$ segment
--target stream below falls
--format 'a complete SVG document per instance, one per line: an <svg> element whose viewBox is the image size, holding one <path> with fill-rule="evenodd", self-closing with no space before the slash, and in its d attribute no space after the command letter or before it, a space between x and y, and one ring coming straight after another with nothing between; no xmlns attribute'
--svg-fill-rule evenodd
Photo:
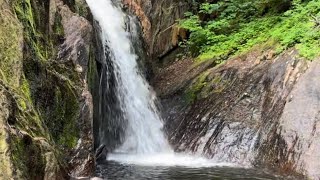
<svg viewBox="0 0 320 180"><path fill-rule="evenodd" d="M285 180L294 179L296 178L285 177L279 176L269 172L259 169L247 169L243 168L223 167L193 167L171 166L150 166L134 165L122 164L118 162L113 161L109 161L104 164L99 165L97 169L97 175L106 179L115 180Z"/></svg>

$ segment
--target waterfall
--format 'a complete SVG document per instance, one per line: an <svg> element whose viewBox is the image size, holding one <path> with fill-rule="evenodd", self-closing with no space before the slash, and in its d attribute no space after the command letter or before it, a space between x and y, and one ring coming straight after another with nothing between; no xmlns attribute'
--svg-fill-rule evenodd
<svg viewBox="0 0 320 180"><path fill-rule="evenodd" d="M138 56L132 41L137 33L137 27L134 22L134 18L124 13L120 7L119 3L111 0L86 0L95 19L98 23L100 27L100 36L103 47L103 55L106 62L105 65L106 70L101 76L100 88L102 87L107 88L101 90L104 98L101 99L103 105L98 109L101 111L108 111L101 114L103 121L95 127L99 129L98 138L99 140L98 145L108 145L117 147L108 155L108 160L118 161L123 163L148 165L155 166L220 166L234 166L233 164L213 162L200 156L181 154L183 153L176 154L171 148L162 130L163 126L161 118L155 104L156 96L152 89L148 84L138 67Z"/></svg>
<svg viewBox="0 0 320 180"><path fill-rule="evenodd" d="M131 35L128 29L133 28L134 32L136 27L129 21L133 21L133 18L131 18L122 11L116 3L109 0L86 0L92 12L95 19L99 23L101 30L101 37L104 48L104 53L110 61L112 61L114 73L117 89L114 95L118 102L124 119L127 123L123 139L122 145L116 149L116 152L130 154L147 154L172 151L162 131L163 125L155 104L156 96L139 70L137 61L138 57L135 53L133 45L130 39Z"/></svg>

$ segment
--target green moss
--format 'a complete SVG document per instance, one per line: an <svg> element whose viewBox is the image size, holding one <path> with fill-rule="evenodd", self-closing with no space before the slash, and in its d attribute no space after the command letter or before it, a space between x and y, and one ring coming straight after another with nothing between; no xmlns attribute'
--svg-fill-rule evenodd
<svg viewBox="0 0 320 180"><path fill-rule="evenodd" d="M5 128L6 126L6 122L1 118L4 118L5 114L0 113L1 120L0 121L0 170L1 168L0 175L0 179L10 177L12 177L12 167L11 160L7 153L10 148L9 147L7 139L8 135L7 129ZM0 100L2 112L4 108L5 110L5 105L7 102L7 100L4 95L2 90L1 88Z"/></svg>
<svg viewBox="0 0 320 180"><path fill-rule="evenodd" d="M62 63L53 60L58 52L58 45L62 44L64 33L60 16L55 16L55 20L52 29L52 33L48 34L48 25L42 22L46 22L48 14L47 9L43 8L48 1L14 0L7 6L0 6L1 10L0 15L0 21L3 26L0 29L0 73L0 82L4 85L10 101L10 126L13 129L10 135L10 153L13 164L13 170L17 179L43 179L44 175L44 169L48 163L46 160L46 153L51 153L50 159L60 157L55 161L57 170L61 167L56 163L63 164L65 160L58 155L69 151L76 146L79 135L78 119L80 110L79 100L82 86L79 74L74 71L74 66L72 62ZM0 153L6 148L7 138L1 130L0 135ZM4 129L1 122L0 129ZM8 163L6 168L10 168ZM90 56L93 58L94 54Z"/></svg>
<svg viewBox="0 0 320 180"><path fill-rule="evenodd" d="M79 116L79 104L77 96L74 94L73 89L69 86L70 87L59 88L57 87L55 91L55 102L53 106L54 111L49 115L50 119L46 120L46 123L54 139L58 143L56 144L70 148L75 147L78 139L79 133L79 128L75 127L77 123L77 119Z"/></svg>
<svg viewBox="0 0 320 180"><path fill-rule="evenodd" d="M43 179L44 175L45 170L44 172L45 165L46 163L44 157L40 154L44 154L40 145L33 141L32 142L32 137L25 135L21 138L16 136L12 134L11 141L11 147L10 147L12 154L12 161L14 166L17 170L16 173L16 177L19 177L19 179Z"/></svg>
<svg viewBox="0 0 320 180"><path fill-rule="evenodd" d="M0 65L0 78L7 83L12 86L18 87L19 81L21 71L20 71L22 64L22 45L23 33L21 25L15 16L11 13L10 9L7 9L1 6L0 17L0 21L1 25L0 30L0 60L1 58Z"/></svg>
<svg viewBox="0 0 320 180"><path fill-rule="evenodd" d="M214 74L210 74L210 70L207 70L207 71L197 77L188 88L185 92L185 97L187 102L190 103L197 101L195 100L203 99L207 98L212 95L218 95L224 92L224 91L231 83L228 79L224 79L220 74L216 74L212 77L208 77Z"/></svg>
<svg viewBox="0 0 320 180"><path fill-rule="evenodd" d="M213 93L217 93L219 94L223 92L230 83L228 80L221 79L223 78L219 76L216 76L211 82L211 83L213 87L212 93L213 91Z"/></svg>
<svg viewBox="0 0 320 180"><path fill-rule="evenodd" d="M41 16L37 10L36 8L32 7L30 0L26 0L22 1L18 0L14 0L13 2L13 6L16 14L20 21L23 25L25 29L24 33L25 33L24 37L26 42L26 44L31 52L31 56L34 58L37 58L37 60L45 61L46 60L52 55L52 50L50 45L45 42L50 42L45 38L45 34L38 29L40 29L35 22L36 18L35 19L36 15L37 17Z"/></svg>
<svg viewBox="0 0 320 180"><path fill-rule="evenodd" d="M29 83L25 77L23 75L23 78L21 80L20 90L24 97L30 102L32 102L31 96L31 92L30 88L31 88Z"/></svg>
<svg viewBox="0 0 320 180"><path fill-rule="evenodd" d="M210 72L208 71L207 71L203 73L196 79L194 81L191 85L186 91L185 93L185 97L187 101L187 102L191 103L195 101L198 97L199 92L207 85L207 76L208 76Z"/></svg>
<svg viewBox="0 0 320 180"><path fill-rule="evenodd" d="M62 23L62 19L61 15L57 15L56 14L54 23L53 28L54 35L57 36L52 39L54 39L63 38L64 36L64 29Z"/></svg>
<svg viewBox="0 0 320 180"><path fill-rule="evenodd" d="M70 148L74 147L76 143L78 135L78 127L74 127L78 118L79 104L76 90L80 81L79 75L72 69L73 65L68 63L68 65L56 63L52 61L46 61L52 58L57 52L56 44L60 44L64 35L64 31L61 22L61 15L56 15L52 29L53 33L51 37L46 34L46 28L42 27L41 23L47 19L48 14L42 14L46 12L41 8L43 4L36 2L32 3L28 0L23 1L15 0L13 4L17 16L25 28L24 35L28 51L25 57L24 66L25 75L28 79L22 81L21 91L23 98L18 99L18 106L23 110L30 110L36 113L21 113L20 115L23 120L19 123L20 128L29 127L33 127L36 129L43 127L47 127L53 139L58 145ZM54 102L43 102L49 99L54 99ZM41 87L37 79L42 79ZM33 135L33 131L27 131ZM46 93L48 94L45 96L41 94ZM46 131L43 128L41 132ZM36 107L32 106L36 103ZM48 75L51 71L52 73Z"/></svg>
<svg viewBox="0 0 320 180"><path fill-rule="evenodd" d="M90 13L87 5L85 1L86 0L75 0L75 7L76 11L80 16L87 17Z"/></svg>

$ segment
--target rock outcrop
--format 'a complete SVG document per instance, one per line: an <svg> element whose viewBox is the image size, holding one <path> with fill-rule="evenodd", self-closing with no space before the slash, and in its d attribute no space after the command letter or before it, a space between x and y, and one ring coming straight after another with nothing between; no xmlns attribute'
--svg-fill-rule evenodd
<svg viewBox="0 0 320 180"><path fill-rule="evenodd" d="M263 53L253 52L241 57L228 60L225 64L214 67L205 63L186 67L184 72L173 74L167 73L168 69L175 66L179 61L163 69L155 78L160 79L169 79L165 92L161 81L156 80L155 87L162 98L168 131L171 142L177 151L186 151L205 156L219 162L227 162L240 164L245 166L249 165L261 166L276 169L285 174L300 174L315 179L320 177L318 172L320 168L316 158L320 155L315 151L319 145L318 138L319 99L318 94L320 89L317 82L319 67L319 61L309 62L298 58L296 50L291 50L274 57L272 51Z"/></svg>
<svg viewBox="0 0 320 180"><path fill-rule="evenodd" d="M269 148L269 151L261 150L260 156L262 160L268 162L272 159L271 163L276 164L280 162L283 168L287 168L291 166L294 170L313 179L320 179L320 164L318 160L320 155L318 150L320 147L320 138L319 136L320 132L319 128L320 92L319 80L320 74L320 64L319 60L314 60L311 64L310 62L308 70L303 74L301 76L294 86L288 97L279 119L278 120L277 130L275 130L267 137L265 137L265 142L270 142L262 145L262 148ZM270 158L270 155L277 155L277 158Z"/></svg>
<svg viewBox="0 0 320 180"><path fill-rule="evenodd" d="M144 1L140 0L123 0L124 4L140 19L141 25L143 29L143 34L146 44L148 53L152 64L156 63L157 59L161 59L161 57L169 53L173 50L178 47L178 39L186 39L186 31L178 27L177 20L183 18L185 12L189 9L191 5L191 1L184 1L184 2L177 0L172 1L164 0L154 1L148 0Z"/></svg>
<svg viewBox="0 0 320 180"><path fill-rule="evenodd" d="M91 17L84 1L50 0L43 1L33 0L18 0L8 1L0 0L0 19L2 26L0 30L0 55L1 59L0 66L0 99L1 103L0 114L0 179L69 179L69 175L75 176L82 175L91 175L93 166L92 123L93 105L88 83L91 75L88 71L97 68L93 65L94 57L93 30L90 21Z"/></svg>

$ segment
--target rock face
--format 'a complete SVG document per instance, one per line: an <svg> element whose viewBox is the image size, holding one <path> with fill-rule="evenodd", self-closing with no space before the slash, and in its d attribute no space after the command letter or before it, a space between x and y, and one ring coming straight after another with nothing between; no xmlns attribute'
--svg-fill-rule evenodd
<svg viewBox="0 0 320 180"><path fill-rule="evenodd" d="M94 56L93 32L91 24L87 19L91 19L84 1L80 0L74 1L48 0L44 1L32 0L22 1L18 0L8 1L0 0L0 7L1 11L0 18L2 26L0 30L0 95L1 106L0 111L0 179L69 179L69 174L73 176L84 175L91 175L93 162L92 133L92 123L93 105L88 83L92 73L96 67L92 63Z"/></svg>
<svg viewBox="0 0 320 180"><path fill-rule="evenodd" d="M177 0L170 1L166 0L153 1L149 0L123 0L124 4L140 19L149 55L153 59L152 63L156 62L156 58L160 58L166 54L170 53L173 49L177 47L178 43L178 39L184 39L186 36L186 32L177 26L177 20L183 17L185 12L190 8L191 1L184 1L184 2Z"/></svg>
<svg viewBox="0 0 320 180"><path fill-rule="evenodd" d="M290 99L286 103L279 121L279 126L274 136L282 137L280 139L285 145L282 151L278 151L278 154L283 154L283 158L286 158L289 163L299 172L308 176L314 179L319 179L320 175L320 164L318 160L320 156L319 150L320 146L320 132L319 128L320 110L320 86L319 82L320 72L320 64L319 60L316 60L310 64L310 68L302 75L294 87L289 96Z"/></svg>
<svg viewBox="0 0 320 180"><path fill-rule="evenodd" d="M220 161L224 161L243 164L247 164L251 160L248 156L255 155L250 151L254 151L258 145L261 131L265 132L269 132L269 125L274 123L280 116L284 105L291 90L296 80L305 69L306 65L303 61L294 63L295 59L295 52L286 53L274 59L256 62L260 53L251 53L244 57L227 61L225 64L206 70L196 78L192 82L185 91L182 98L186 101L184 109L179 110L182 114L174 112L168 112L168 121L170 124L171 140L178 150L188 150L202 154ZM170 97L170 94L164 94L163 97Z"/></svg>
<svg viewBox="0 0 320 180"><path fill-rule="evenodd" d="M278 169L281 173L300 174L316 179L320 177L318 172L320 168L317 159L319 153L315 151L319 147L318 134L319 102L318 95L320 89L316 80L319 76L319 61L309 63L303 60L299 59L295 50L290 50L276 57L264 58L273 52L258 53L260 52L253 52L241 57L229 60L224 64L203 71L200 67L209 67L200 63L198 68L193 67L185 68L187 73L179 73L169 81L171 85L171 90L162 91L161 81L156 81L155 87L162 98L169 136L172 144L177 151L187 151L206 156L216 161L228 162L246 165L264 166ZM156 78L168 76L165 69L162 74L158 74ZM199 74L194 78L192 72L199 69ZM179 61L166 68L174 66ZM179 74L186 74L184 77Z"/></svg>
<svg viewBox="0 0 320 180"><path fill-rule="evenodd" d="M80 78L79 96L79 115L76 124L80 130L79 135L80 135L76 146L71 155L72 159L68 162L71 164L71 176L89 176L93 171L94 160L93 157L93 135L92 131L93 111L93 102L91 94L89 90L88 81L88 76L92 76L88 72L90 58L90 54L93 48L93 30L90 22L86 19L70 11L68 7L62 4L62 2L58 2L58 9L60 10L65 37L65 41L60 47L58 54L59 61L71 61L74 66L74 71L76 71ZM94 62L94 59L90 60ZM95 68L94 66L89 68Z"/></svg>

